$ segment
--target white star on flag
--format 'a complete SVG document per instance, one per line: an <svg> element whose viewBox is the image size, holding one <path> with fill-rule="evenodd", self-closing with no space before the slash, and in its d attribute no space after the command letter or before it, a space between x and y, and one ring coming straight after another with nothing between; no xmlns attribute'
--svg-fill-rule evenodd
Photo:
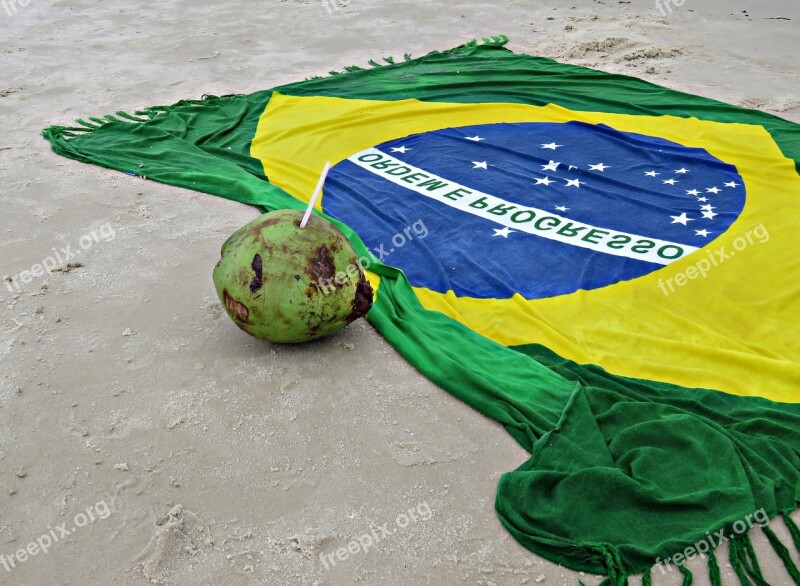
<svg viewBox="0 0 800 586"><path fill-rule="evenodd" d="M717 194L721 191L720 189L716 187L711 187L713 188L707 188L706 191L710 193Z"/></svg>
<svg viewBox="0 0 800 586"><path fill-rule="evenodd" d="M473 169L481 169L488 170L487 163L486 161L481 162L473 161L472 162L474 165Z"/></svg>
<svg viewBox="0 0 800 586"><path fill-rule="evenodd" d="M554 142L547 144L541 144L541 148L546 149L555 150L564 145L559 145Z"/></svg>
<svg viewBox="0 0 800 586"><path fill-rule="evenodd" d="M668 180L664 180L663 183L665 184L674 185L678 182L674 179L670 179Z"/></svg>
<svg viewBox="0 0 800 586"><path fill-rule="evenodd" d="M547 186L549 186L552 181L547 177L543 177L545 178L537 178L536 181L536 185L543 184Z"/></svg>
<svg viewBox="0 0 800 586"><path fill-rule="evenodd" d="M685 212L678 216L669 216L674 220L670 223L674 224L675 223L679 223L685 226L686 226L688 221L694 221L694 219L690 218L688 218L686 213Z"/></svg>
<svg viewBox="0 0 800 586"><path fill-rule="evenodd" d="M501 229L493 229L495 233L493 236L501 236L505 238L508 238L509 233L516 232L507 227L505 227Z"/></svg>
<svg viewBox="0 0 800 586"><path fill-rule="evenodd" d="M654 171L648 171L650 172L645 172L645 175L653 177L655 177L661 174Z"/></svg>
<svg viewBox="0 0 800 586"><path fill-rule="evenodd" d="M542 170L544 170L557 171L558 166L562 163L560 163L551 160L547 165L542 165Z"/></svg>
<svg viewBox="0 0 800 586"><path fill-rule="evenodd" d="M703 229L704 230L697 230L695 231L696 235L706 237L708 237L709 233L707 230Z"/></svg>
<svg viewBox="0 0 800 586"><path fill-rule="evenodd" d="M688 173L688 170L684 168L679 169L674 172L678 174L683 174Z"/></svg>
<svg viewBox="0 0 800 586"><path fill-rule="evenodd" d="M566 187L573 186L579 188L582 183L579 179L575 179L571 180L567 179L566 182Z"/></svg>
<svg viewBox="0 0 800 586"><path fill-rule="evenodd" d="M705 211L711 211L716 208L708 203L707 205L701 206L700 210L701 209Z"/></svg>
<svg viewBox="0 0 800 586"><path fill-rule="evenodd" d="M485 139L477 135L473 137L466 137L466 140L474 141L475 142L479 142Z"/></svg>
<svg viewBox="0 0 800 586"><path fill-rule="evenodd" d="M399 146L401 147L395 147L390 150L393 152L405 153L408 151L406 150L411 150L411 149L404 146Z"/></svg>
<svg viewBox="0 0 800 586"><path fill-rule="evenodd" d="M589 170L593 170L602 172L607 168L609 168L609 166L602 164L604 163L601 163L593 165L589 164Z"/></svg>
<svg viewBox="0 0 800 586"><path fill-rule="evenodd" d="M724 184L726 185L724 186L734 188L738 186L739 184L733 181L732 182L728 182Z"/></svg>
<svg viewBox="0 0 800 586"><path fill-rule="evenodd" d="M568 211L569 208L568 208L564 206L556 206L555 209L559 211L565 212Z"/></svg>
<svg viewBox="0 0 800 586"><path fill-rule="evenodd" d="M706 202L709 200L705 197L700 197L696 199L700 202Z"/></svg>
<svg viewBox="0 0 800 586"><path fill-rule="evenodd" d="M693 190L689 190L685 192L689 195L697 196L701 194L700 193L698 190L694 189Z"/></svg>
<svg viewBox="0 0 800 586"><path fill-rule="evenodd" d="M716 215L720 215L711 211L704 211L702 215L704 216L702 217L709 219L713 219Z"/></svg>

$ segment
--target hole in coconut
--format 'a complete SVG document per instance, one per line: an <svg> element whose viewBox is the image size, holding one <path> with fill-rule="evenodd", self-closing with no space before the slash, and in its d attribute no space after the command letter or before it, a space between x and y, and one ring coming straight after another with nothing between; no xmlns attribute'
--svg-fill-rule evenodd
<svg viewBox="0 0 800 586"><path fill-rule="evenodd" d="M251 265L255 275L250 284L250 289L251 293L257 292L263 285L263 275L262 258L260 254L256 254L253 260Z"/></svg>
<svg viewBox="0 0 800 586"><path fill-rule="evenodd" d="M246 323L249 316L249 309L243 304L228 295L228 291L224 291L224 297L225 305L230 314L237 320Z"/></svg>

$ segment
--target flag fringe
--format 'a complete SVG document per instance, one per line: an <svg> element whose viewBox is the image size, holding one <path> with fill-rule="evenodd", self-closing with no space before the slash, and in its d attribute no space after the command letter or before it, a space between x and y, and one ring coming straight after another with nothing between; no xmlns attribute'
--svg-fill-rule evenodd
<svg viewBox="0 0 800 586"><path fill-rule="evenodd" d="M480 43L476 38L462 45L446 51L433 51L422 58L432 55L449 55L462 52L479 46L501 48L505 46L509 41L507 35L499 35L490 37L484 37ZM374 59L370 59L367 63L373 68L385 67L389 65L403 64L397 62L394 57L389 56L380 58L385 62L385 65ZM343 67L343 71L332 70L328 72L330 77L354 71L366 71L369 69L355 65ZM411 53L405 53L402 60L406 62L413 60ZM310 80L324 79L324 76L310 76L305 79Z"/></svg>
<svg viewBox="0 0 800 586"><path fill-rule="evenodd" d="M709 578L711 586L722 586L722 582L720 569L715 555L713 549L711 549L707 552L708 558L708 566Z"/></svg>
<svg viewBox="0 0 800 586"><path fill-rule="evenodd" d="M800 530L791 517L790 514L791 511L783 511L782 515L784 522L788 528L794 544L797 551L800 553Z"/></svg>
<svg viewBox="0 0 800 586"><path fill-rule="evenodd" d="M691 571L683 565L679 565L678 568L682 575L683 573L683 579L682 586L691 586L693 581L693 577Z"/></svg>
<svg viewBox="0 0 800 586"><path fill-rule="evenodd" d="M229 94L218 96L205 93L199 100L185 99L169 105L157 105L134 111L133 114L123 111L118 111L113 115L107 115L103 118L89 117L89 121L79 118L75 122L81 126L70 126L54 125L43 130L42 136L51 143L56 152L65 156L70 149L64 148L66 142L82 134L90 133L106 124L117 122L144 123L181 107L203 105L215 100L243 96L243 94ZM509 40L505 34L491 37L484 37L481 43L474 39L460 46L444 51L434 51L425 56L438 54L448 55L465 51L479 46L501 48L505 46ZM367 63L375 68L399 65L393 57L381 57L385 64L380 63L372 58ZM329 71L331 76L358 71L366 71L366 68L355 65L345 67L342 71ZM408 62L413 60L411 53L404 53L403 62ZM323 79L322 76L314 76L306 79Z"/></svg>
<svg viewBox="0 0 800 586"><path fill-rule="evenodd" d="M607 572L607 577L601 582L599 586L627 586L628 582L628 575L625 569L620 555L617 549L612 546L600 546L598 552L604 559Z"/></svg>
<svg viewBox="0 0 800 586"><path fill-rule="evenodd" d="M57 153L67 156L65 151L70 150L63 148L66 142L82 134L87 134L107 124L118 122L143 123L150 121L159 116L167 114L178 108L203 105L216 100L242 96L244 94L228 94L220 96L205 94L199 99L184 99L170 105L151 106L140 110L135 110L133 114L118 110L114 115L106 115L102 118L94 117L88 117L88 121L81 118L74 120L79 126L70 126L54 125L42 130L42 136L49 141Z"/></svg>
<svg viewBox="0 0 800 586"><path fill-rule="evenodd" d="M741 559L740 546L738 540L733 540L729 542L729 560L734 573L737 575L742 586L752 586L742 566Z"/></svg>
<svg viewBox="0 0 800 586"><path fill-rule="evenodd" d="M782 560L787 571L792 578L795 584L800 584L800 572L791 557L791 555L788 549L780 540L768 525L764 525L762 529L776 553Z"/></svg>
<svg viewBox="0 0 800 586"><path fill-rule="evenodd" d="M743 547L744 557L744 565L755 582L760 585L769 586L769 584L765 581L754 549L751 540L747 534L741 538Z"/></svg>
<svg viewBox="0 0 800 586"><path fill-rule="evenodd" d="M729 543L729 559L732 568L742 586L771 586L762 573L750 536L745 534L731 539ZM606 545L597 547L595 552L603 558L606 578L598 586L627 586L629 576L615 547ZM769 526L765 525L762 529L776 553L781 559L794 584L800 586L800 571L792 559L792 554ZM704 553L708 558L707 563L710 586L723 586L722 577L717 558L713 550ZM683 577L682 586L691 586L693 582L693 573L684 564L674 564ZM652 567L645 569L641 579L642 586L653 586ZM797 526L790 518L786 523L794 537L797 533ZM784 513L784 518L788 518L788 513Z"/></svg>
<svg viewBox="0 0 800 586"><path fill-rule="evenodd" d="M733 538L729 543L729 558L733 569L739 579L742 586L771 586L764 578L757 560L750 538L746 535Z"/></svg>
<svg viewBox="0 0 800 586"><path fill-rule="evenodd" d="M732 568L742 586L771 586L762 573L750 536L745 534L731 539L729 543L729 560ZM793 561L791 553L769 526L765 524L762 528L775 552L781 559L794 584L800 586L800 571ZM608 553L614 549L608 546L600 551L605 558L607 577L599 586L622 586L627 584L627 576L618 555ZM714 551L710 550L706 553L710 585L715 586L722 586L721 571ZM691 571L683 564L675 564L683 576L682 586L691 586L693 579ZM643 573L641 582L642 586L652 586L652 566ZM797 530L797 526L790 518L786 524L792 533ZM788 518L788 513L784 513L784 518Z"/></svg>
<svg viewBox="0 0 800 586"><path fill-rule="evenodd" d="M643 574L642 579L642 586L652 586L652 568L648 568Z"/></svg>

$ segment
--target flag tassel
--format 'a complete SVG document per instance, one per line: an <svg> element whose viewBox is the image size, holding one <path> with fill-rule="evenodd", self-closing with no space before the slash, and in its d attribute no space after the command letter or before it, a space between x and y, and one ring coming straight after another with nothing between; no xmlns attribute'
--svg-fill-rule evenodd
<svg viewBox="0 0 800 586"><path fill-rule="evenodd" d="M742 586L753 586L742 566L740 557L741 555L739 541L735 539L729 542L729 559L732 568L739 579Z"/></svg>
<svg viewBox="0 0 800 586"><path fill-rule="evenodd" d="M743 541L745 556L745 564L754 582L759 586L771 586L764 578L758 562L756 554L749 536L744 536Z"/></svg>
<svg viewBox="0 0 800 586"><path fill-rule="evenodd" d="M683 575L683 579L682 586L691 586L693 581L693 577L691 571L683 565L679 565L678 568L682 575Z"/></svg>
<svg viewBox="0 0 800 586"><path fill-rule="evenodd" d="M800 529L790 516L790 511L784 511L782 516L786 525L787 526L792 537L793 542L797 551L800 553Z"/></svg>
<svg viewBox="0 0 800 586"><path fill-rule="evenodd" d="M776 553L780 557L793 580L796 585L800 585L800 572L791 557L791 555L787 547L782 543L778 537L769 526L765 525L762 529Z"/></svg>
<svg viewBox="0 0 800 586"><path fill-rule="evenodd" d="M749 537L745 535L731 540L729 544L729 558L734 571L738 577L742 586L771 586L764 578L757 560L756 555Z"/></svg>
<svg viewBox="0 0 800 586"><path fill-rule="evenodd" d="M711 586L722 586L721 574L719 566L715 555L713 550L709 550L707 556L708 554L708 564L709 578Z"/></svg>
<svg viewBox="0 0 800 586"><path fill-rule="evenodd" d="M607 578L598 586L628 586L628 576L618 551L614 548L610 546L601 546L600 551L604 559L607 572Z"/></svg>

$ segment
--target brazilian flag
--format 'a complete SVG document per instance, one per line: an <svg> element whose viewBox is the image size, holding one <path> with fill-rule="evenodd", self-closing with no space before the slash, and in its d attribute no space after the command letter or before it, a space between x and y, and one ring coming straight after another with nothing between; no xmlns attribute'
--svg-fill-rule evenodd
<svg viewBox="0 0 800 586"><path fill-rule="evenodd" d="M499 481L495 508L502 523L524 547L572 569L607 575L609 584L625 584L629 575L677 567L690 579L682 561L698 556L707 559L712 583L720 583L714 548L728 542L731 564L743 583L764 583L746 530L781 514L800 548L800 531L788 515L800 501L800 244L798 237L800 126L777 117L670 90L646 82L509 51L502 36L413 59L389 60L246 95L211 96L49 128L44 132L57 154L246 203L264 210L305 207L325 161L334 164L316 210L338 224L357 249L377 296L368 320L425 376L501 425L531 454L528 461ZM786 547L766 525L763 530L795 580L800 578Z"/></svg>

